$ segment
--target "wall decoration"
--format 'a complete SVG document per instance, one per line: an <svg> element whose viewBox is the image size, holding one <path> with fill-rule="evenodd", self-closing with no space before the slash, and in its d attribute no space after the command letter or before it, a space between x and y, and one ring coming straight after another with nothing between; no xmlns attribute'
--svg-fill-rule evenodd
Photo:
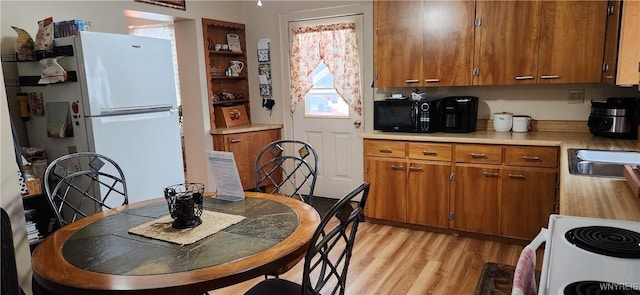
<svg viewBox="0 0 640 295"><path fill-rule="evenodd" d="M29 103L31 111L31 114L35 116L43 116L44 114L43 94L40 92L30 92L29 94L28 92L29 99Z"/></svg>
<svg viewBox="0 0 640 295"><path fill-rule="evenodd" d="M263 98L263 102L262 106L269 110L271 114L272 109L275 104L275 101L272 96L271 68L270 59L270 39L259 39L257 48L258 62L259 60L258 69L258 73L260 94Z"/></svg>
<svg viewBox="0 0 640 295"><path fill-rule="evenodd" d="M185 0L176 0L178 1L170 0L133 0L136 2L141 2L153 4L161 6L179 9L184 10L186 10L186 7Z"/></svg>

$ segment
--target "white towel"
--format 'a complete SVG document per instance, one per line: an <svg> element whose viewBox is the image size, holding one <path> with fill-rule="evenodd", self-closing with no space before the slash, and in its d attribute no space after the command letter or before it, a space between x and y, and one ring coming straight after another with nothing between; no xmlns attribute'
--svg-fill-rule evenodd
<svg viewBox="0 0 640 295"><path fill-rule="evenodd" d="M512 291L511 295L533 295L537 294L537 291L535 277L535 270L536 256L535 249L532 249L532 247L526 246L521 253L514 274L514 278Z"/></svg>

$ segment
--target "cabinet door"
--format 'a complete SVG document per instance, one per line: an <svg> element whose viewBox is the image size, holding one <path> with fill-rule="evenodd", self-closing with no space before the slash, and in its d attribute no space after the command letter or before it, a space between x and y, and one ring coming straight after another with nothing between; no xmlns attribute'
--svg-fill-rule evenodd
<svg viewBox="0 0 640 295"><path fill-rule="evenodd" d="M475 66L479 71L479 75L474 77L474 85L507 85L536 84L538 57L538 46L540 26L540 17L541 1L478 1L476 17L483 22L476 28L475 53Z"/></svg>
<svg viewBox="0 0 640 295"><path fill-rule="evenodd" d="M243 188L246 190L255 189L254 168L255 162L258 152L269 143L280 138L280 129L273 129L269 130L223 135L214 135L214 148L217 150L233 152L234 156Z"/></svg>
<svg viewBox="0 0 640 295"><path fill-rule="evenodd" d="M622 22L620 28L620 36L618 56L617 75L617 85L632 85L640 83L639 75L640 67L640 28L640 1L623 1Z"/></svg>
<svg viewBox="0 0 640 295"><path fill-rule="evenodd" d="M473 63L475 6L474 1L424 1L424 43L422 53L424 67L422 81L424 86L460 86L471 85ZM407 1L401 1L403 6L413 2ZM415 58L411 62L416 63Z"/></svg>
<svg viewBox="0 0 640 295"><path fill-rule="evenodd" d="M555 169L547 169L535 170L531 168L525 168L517 169L504 169L502 175L502 188L500 212L500 236L519 238L529 240L533 239L542 227L547 227L549 215L554 212L554 202L556 194L556 182L557 174Z"/></svg>
<svg viewBox="0 0 640 295"><path fill-rule="evenodd" d="M409 223L439 227L445 228L448 227L449 190L450 184L449 176L451 170L450 163L444 162L409 162L407 188L408 192L407 203L407 222Z"/></svg>
<svg viewBox="0 0 640 295"><path fill-rule="evenodd" d="M538 74L539 84L570 83L599 83L601 79L607 9L607 1L542 1L542 12Z"/></svg>
<svg viewBox="0 0 640 295"><path fill-rule="evenodd" d="M374 82L375 88L390 87L422 86L421 82L423 59L423 1L374 1L374 70L375 74Z"/></svg>
<svg viewBox="0 0 640 295"><path fill-rule="evenodd" d="M499 207L498 198L498 194L500 175L500 169L496 167L486 166L456 166L455 171L454 190L452 204L455 217L452 223L452 227L458 230L490 234L497 235L499 231L498 214Z"/></svg>
<svg viewBox="0 0 640 295"><path fill-rule="evenodd" d="M605 38L604 56L602 78L602 82L612 85L615 85L616 79L616 70L618 50L619 34L621 11L621 6L622 2L619 0L608 0L608 10L606 27Z"/></svg>
<svg viewBox="0 0 640 295"><path fill-rule="evenodd" d="M365 211L366 216L373 218L387 220L391 221L406 222L406 212L407 204L406 200L407 192L406 180L407 175L406 170L406 161L385 159L383 158L367 157L365 165L365 177L371 184L369 195Z"/></svg>

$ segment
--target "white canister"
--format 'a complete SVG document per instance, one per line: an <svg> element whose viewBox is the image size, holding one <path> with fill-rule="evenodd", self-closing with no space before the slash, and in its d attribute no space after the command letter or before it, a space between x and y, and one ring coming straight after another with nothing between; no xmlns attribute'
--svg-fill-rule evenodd
<svg viewBox="0 0 640 295"><path fill-rule="evenodd" d="M493 122L494 130L500 132L506 132L510 131L512 127L513 115L512 113L504 112L500 113L494 113L493 118Z"/></svg>
<svg viewBox="0 0 640 295"><path fill-rule="evenodd" d="M512 131L515 132L528 132L530 128L530 116L524 115L515 115L514 117L513 115Z"/></svg>

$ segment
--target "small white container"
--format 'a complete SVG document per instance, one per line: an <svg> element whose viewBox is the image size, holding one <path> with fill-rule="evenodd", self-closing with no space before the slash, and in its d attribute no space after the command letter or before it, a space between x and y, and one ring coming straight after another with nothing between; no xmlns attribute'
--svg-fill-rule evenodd
<svg viewBox="0 0 640 295"><path fill-rule="evenodd" d="M530 116L526 115L515 115L517 116L513 116L512 131L515 132L528 132L530 128Z"/></svg>
<svg viewBox="0 0 640 295"><path fill-rule="evenodd" d="M493 122L494 130L498 132L507 132L511 130L512 126L513 118L513 114L511 113L504 112L500 113L494 113L493 118Z"/></svg>

